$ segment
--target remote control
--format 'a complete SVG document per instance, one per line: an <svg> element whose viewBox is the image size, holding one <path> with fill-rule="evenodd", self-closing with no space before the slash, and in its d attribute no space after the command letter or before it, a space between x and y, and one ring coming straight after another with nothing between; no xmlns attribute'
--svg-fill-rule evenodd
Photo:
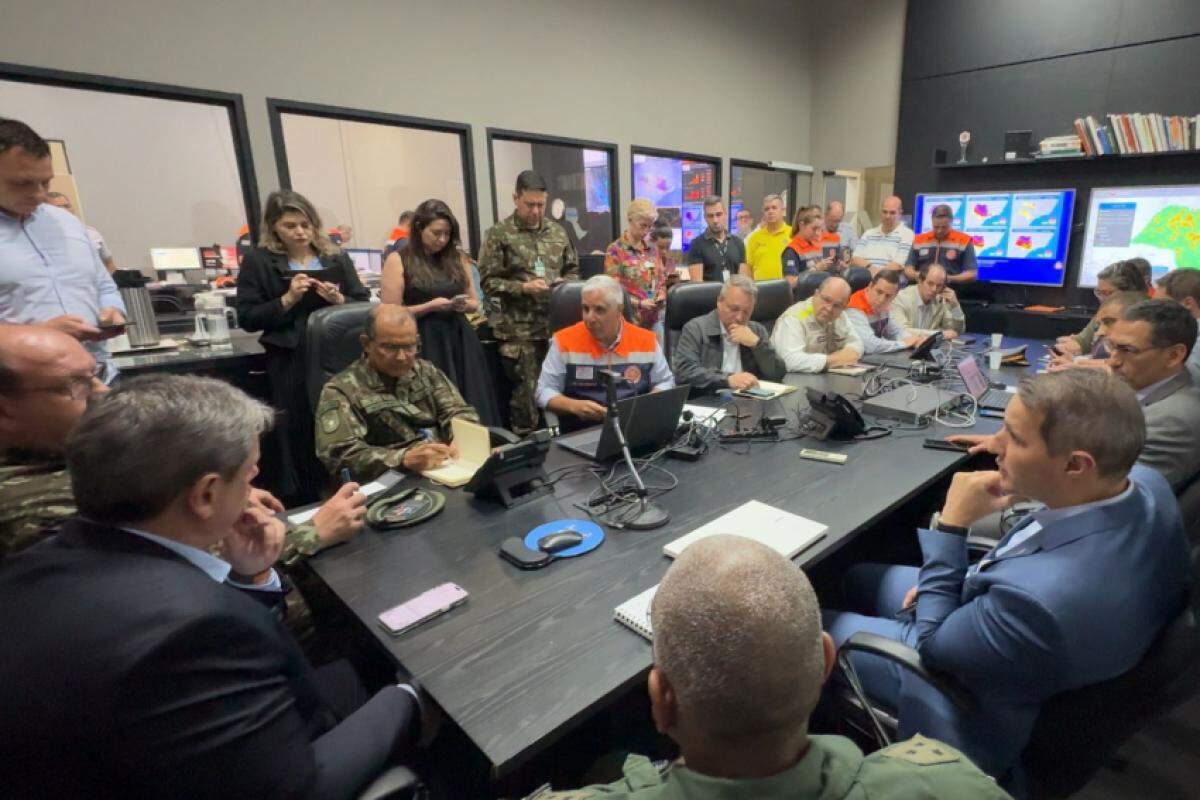
<svg viewBox="0 0 1200 800"><path fill-rule="evenodd" d="M848 457L846 454L823 451L805 448L799 451L799 456L802 458L836 464L844 464Z"/></svg>

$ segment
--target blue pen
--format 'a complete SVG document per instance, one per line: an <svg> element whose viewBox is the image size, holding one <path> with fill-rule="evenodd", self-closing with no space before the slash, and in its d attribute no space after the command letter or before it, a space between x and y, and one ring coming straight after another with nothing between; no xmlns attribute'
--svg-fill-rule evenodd
<svg viewBox="0 0 1200 800"><path fill-rule="evenodd" d="M352 482L352 476L350 470L347 468L342 468L340 472L341 478L343 484Z"/></svg>

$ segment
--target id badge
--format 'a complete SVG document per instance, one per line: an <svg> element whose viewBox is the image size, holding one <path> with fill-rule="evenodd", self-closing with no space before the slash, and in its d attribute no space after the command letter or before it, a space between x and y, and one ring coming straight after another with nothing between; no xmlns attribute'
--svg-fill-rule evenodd
<svg viewBox="0 0 1200 800"><path fill-rule="evenodd" d="M544 263L540 257L534 262L534 272L536 277L542 279L546 279L546 268Z"/></svg>

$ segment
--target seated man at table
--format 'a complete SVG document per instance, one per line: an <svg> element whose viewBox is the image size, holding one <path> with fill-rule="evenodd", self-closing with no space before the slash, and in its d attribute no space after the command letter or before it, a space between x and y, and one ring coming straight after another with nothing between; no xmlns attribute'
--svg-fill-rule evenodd
<svg viewBox="0 0 1200 800"><path fill-rule="evenodd" d="M628 800L730 798L873 798L877 799L926 797L992 799L1009 797L960 753L940 743L919 736L865 757L853 742L840 736L808 734L809 718L835 661L832 641L821 630L817 598L805 574L790 561L760 543L732 535L719 535L691 544L668 569L655 594L650 611L654 662L647 679L654 726L678 744L682 757L661 771L642 755L626 758L623 778L612 785L538 794L539 800L557 800L620 797Z"/></svg>
<svg viewBox="0 0 1200 800"><path fill-rule="evenodd" d="M863 353L864 347L845 314L851 292L849 284L841 277L831 276L824 280L810 298L794 304L781 315L775 326L772 336L772 344L790 372L818 373L830 368L854 364Z"/></svg>
<svg viewBox="0 0 1200 800"><path fill-rule="evenodd" d="M901 290L892 305L892 314L895 321L907 335L927 336L940 331L947 340L955 338L965 330L965 317L955 291L947 286L946 270L939 264L929 264L921 269L916 283Z"/></svg>
<svg viewBox="0 0 1200 800"><path fill-rule="evenodd" d="M315 435L317 455L333 477L348 469L353 480L370 481L390 469L405 469L418 472L438 467L458 455L452 440L451 419L459 418L479 423L477 411L467 404L449 378L433 364L416 356L421 346L415 318L407 308L393 304L379 304L370 310L360 340L364 352L358 361L325 383L317 406Z"/></svg>
<svg viewBox="0 0 1200 800"><path fill-rule="evenodd" d="M606 413L607 389L604 372L614 376L617 399L673 388L675 381L661 348L653 332L623 320L624 293L617 281L607 275L597 275L584 282L581 293L582 321L554 333L539 376L536 396L539 407L581 422L600 422Z"/></svg>
<svg viewBox="0 0 1200 800"><path fill-rule="evenodd" d="M673 354L673 367L678 383L691 385L698 392L712 392L727 388L742 390L757 385L759 378L778 382L786 372L786 367L772 347L767 330L759 323L750 319L756 303L757 287L753 280L741 275L735 275L722 287L715 310L685 323Z"/></svg>
<svg viewBox="0 0 1200 800"><path fill-rule="evenodd" d="M272 612L283 596L280 578L272 567L284 547L284 525L266 510L248 504L262 436L275 412L223 381L192 376L160 375L132 379L90 405L67 441L66 456L78 516L68 520L57 535L10 560L0 572L0 636L21 644L0 660L0 763L5 763L4 795L16 797L346 797L354 795L417 737L421 727L419 698L411 685L388 685L371 698L345 661L314 670Z"/></svg>
<svg viewBox="0 0 1200 800"><path fill-rule="evenodd" d="M1180 268L1172 271L1159 280L1158 285L1161 293L1184 306L1194 318L1200 320L1200 269ZM1193 347L1187 363L1187 368L1195 384L1200 385L1200 348Z"/></svg>
<svg viewBox="0 0 1200 800"><path fill-rule="evenodd" d="M845 315L864 346L864 354L888 353L910 348L919 344L925 338L916 334L907 334L889 315L890 306L900 290L901 273L894 270L881 270L873 276L868 286L851 295Z"/></svg>
<svg viewBox="0 0 1200 800"><path fill-rule="evenodd" d="M94 374L97 363L79 342L72 337L46 326L0 325L0 562L51 534L59 523L76 512L64 459L66 441L91 400L109 390ZM310 522L289 529L281 563L290 564L325 547L349 538L361 528L366 503L356 484L346 484L317 513ZM265 490L253 489L250 502L275 513L283 510L276 499Z"/></svg>
<svg viewBox="0 0 1200 800"><path fill-rule="evenodd" d="M1021 786L1019 760L1042 704L1057 694L1113 678L1135 666L1165 624L1181 610L1188 591L1189 557L1177 503L1161 474L1135 463L1143 442L1142 411L1132 390L1122 381L1095 370L1077 369L1025 378L1005 413L1004 427L984 444L997 458L998 470L955 474L943 508L918 535L924 559L921 567L863 564L849 570L844 581L847 599L858 613L826 612L826 627L839 645L857 631L868 631L904 642L918 651L925 666L956 678L977 700L975 711L961 712L934 689L875 656L852 656L867 694L899 714L901 736L918 730L959 747L989 774ZM1016 496L1043 504L1011 529L979 563L969 565L966 538L973 523L1011 504Z"/></svg>

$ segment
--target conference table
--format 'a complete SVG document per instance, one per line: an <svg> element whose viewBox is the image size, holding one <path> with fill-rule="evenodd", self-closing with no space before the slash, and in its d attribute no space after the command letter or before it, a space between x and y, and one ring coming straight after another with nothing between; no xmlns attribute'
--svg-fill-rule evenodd
<svg viewBox="0 0 1200 800"><path fill-rule="evenodd" d="M667 543L747 501L756 500L828 525L827 534L795 559L804 569L813 569L857 536L954 471L968 455L923 448L923 439L949 435L957 429L936 425L920 430L898 430L879 440L842 442L795 439L773 443L712 446L700 461L663 460L658 463L678 478L678 485L655 500L672 515L667 526L648 531L605 529L605 541L596 551L526 572L497 557L501 541L553 520L587 518L577 506L597 487L597 478L568 471L549 495L510 510L455 489L437 488L448 496L441 515L411 528L382 533L367 528L350 541L310 558L311 567L397 664L416 677L483 755L494 779L506 775L645 678L652 661L650 642L614 620L614 607L659 582L671 561L661 551ZM470 592L467 603L401 636L392 637L376 623L379 613L448 580ZM784 382L802 389L772 401L736 400L749 415L782 412L792 419L807 406L803 386L857 394L863 379L848 376L788 374ZM801 459L797 452L805 447L847 454L842 465ZM548 472L585 461L553 445L544 465ZM1006 367L989 377L1013 384L1027 369ZM994 433L1000 421L981 417L969 432ZM1033 369L1043 348L1035 342L1029 353ZM690 401L714 405L726 401L709 398Z"/></svg>

